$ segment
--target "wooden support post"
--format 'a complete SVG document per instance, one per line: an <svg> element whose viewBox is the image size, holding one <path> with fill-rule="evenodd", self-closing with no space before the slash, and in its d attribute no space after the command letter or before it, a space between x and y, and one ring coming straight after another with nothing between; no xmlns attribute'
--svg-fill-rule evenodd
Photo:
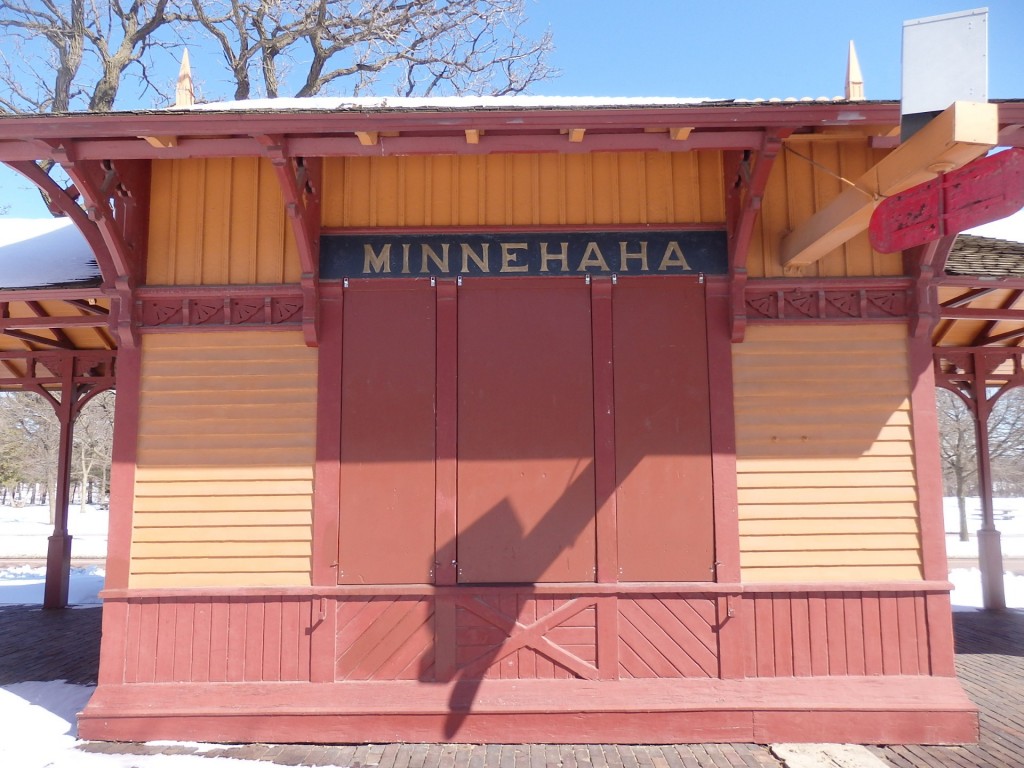
<svg viewBox="0 0 1024 768"><path fill-rule="evenodd" d="M74 358L62 361L60 400L55 402L50 395L46 398L54 405L60 428L57 474L55 491L56 511L53 534L49 537L43 607L49 609L67 607L68 601L72 536L68 532L68 516L70 479L76 395L74 379Z"/></svg>
<svg viewBox="0 0 1024 768"><path fill-rule="evenodd" d="M979 564L982 582L983 608L990 610L1001 610L1006 608L1000 531L995 528L992 489L991 459L989 445L988 419L991 412L991 404L987 395L987 368L983 355L976 352L972 355L974 359L974 377L972 383L977 446L978 484L980 490L982 513L982 525L978 532Z"/></svg>

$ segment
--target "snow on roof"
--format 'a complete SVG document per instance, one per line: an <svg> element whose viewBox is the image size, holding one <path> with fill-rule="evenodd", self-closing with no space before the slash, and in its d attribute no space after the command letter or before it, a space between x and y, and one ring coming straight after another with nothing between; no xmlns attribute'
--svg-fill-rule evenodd
<svg viewBox="0 0 1024 768"><path fill-rule="evenodd" d="M90 247L85 239L69 219L30 219L0 218L0 290L100 284L101 274Z"/></svg>
<svg viewBox="0 0 1024 768"><path fill-rule="evenodd" d="M517 109L602 108L628 108L648 106L685 106L728 101L721 99L662 97L572 97L515 95L511 96L384 97L336 97L270 98L197 104L188 107L172 108L168 111L270 111L303 110L307 111L414 110Z"/></svg>
<svg viewBox="0 0 1024 768"><path fill-rule="evenodd" d="M839 96L735 99L730 98L556 96L512 95L508 96L381 97L286 97L203 103L180 107L169 107L168 111L381 111L389 110L402 111L488 110L571 109L619 109L649 107L674 107L713 104L723 105L734 104L746 105L843 102L846 98Z"/></svg>

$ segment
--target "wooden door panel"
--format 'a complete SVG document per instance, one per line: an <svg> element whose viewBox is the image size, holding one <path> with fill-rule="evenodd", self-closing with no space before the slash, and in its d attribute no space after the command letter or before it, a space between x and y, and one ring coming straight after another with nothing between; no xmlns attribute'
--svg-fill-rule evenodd
<svg viewBox="0 0 1024 768"><path fill-rule="evenodd" d="M458 388L458 559L460 582L512 582L516 583L593 581L595 564L592 355L589 287L581 280L519 278L514 281L482 281L464 285L459 291Z"/></svg>
<svg viewBox="0 0 1024 768"><path fill-rule="evenodd" d="M344 303L340 497L339 583L431 583L434 557L435 447L435 327L436 307L434 290L425 284L411 287L348 289Z"/></svg>
<svg viewBox="0 0 1024 768"><path fill-rule="evenodd" d="M713 581L713 510L704 287L695 280L647 278L620 279L613 292L613 321L618 551L621 581Z"/></svg>

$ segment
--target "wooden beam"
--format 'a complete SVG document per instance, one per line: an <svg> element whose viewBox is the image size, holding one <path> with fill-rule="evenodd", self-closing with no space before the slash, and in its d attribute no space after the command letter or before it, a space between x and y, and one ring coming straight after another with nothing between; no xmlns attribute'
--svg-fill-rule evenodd
<svg viewBox="0 0 1024 768"><path fill-rule="evenodd" d="M986 153L998 140L998 106L994 104L969 102L956 102L856 181L829 204L800 225L782 241L781 262L785 267L800 267L814 263L867 228L874 210L883 198L930 180L937 175L960 167Z"/></svg>
<svg viewBox="0 0 1024 768"><path fill-rule="evenodd" d="M469 144L479 144L481 135L482 135L483 131L479 129L465 129L466 142Z"/></svg>
<svg viewBox="0 0 1024 768"><path fill-rule="evenodd" d="M569 142L574 143L581 143L583 140L586 132L586 128L570 128L568 131Z"/></svg>
<svg viewBox="0 0 1024 768"><path fill-rule="evenodd" d="M178 137L171 135L160 135L158 136L141 136L140 138L147 142L151 146L160 149L164 149L176 147L178 146Z"/></svg>
<svg viewBox="0 0 1024 768"><path fill-rule="evenodd" d="M669 133L670 139L674 141L683 141L689 138L690 134L695 129L692 127L669 127Z"/></svg>
<svg viewBox="0 0 1024 768"><path fill-rule="evenodd" d="M379 138L379 131L355 131L355 134L362 146L376 146Z"/></svg>

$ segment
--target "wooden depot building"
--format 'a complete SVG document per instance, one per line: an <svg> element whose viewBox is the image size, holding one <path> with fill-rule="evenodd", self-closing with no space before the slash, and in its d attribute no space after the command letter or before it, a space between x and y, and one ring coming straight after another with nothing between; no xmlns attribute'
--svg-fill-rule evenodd
<svg viewBox="0 0 1024 768"><path fill-rule="evenodd" d="M1024 144L1024 103L955 104L901 145L897 102L597 101L511 98L475 100L327 100L250 103L158 112L0 117L0 159L36 182L87 237L102 273L101 322L116 343L117 413L99 687L79 719L82 738L111 740L593 742L778 741L967 742L977 739L977 713L956 680L944 543L930 329L938 315L931 270L935 244L892 254L873 251L866 230L877 201L1007 144ZM65 188L38 170L43 158L60 164L73 184Z"/></svg>

